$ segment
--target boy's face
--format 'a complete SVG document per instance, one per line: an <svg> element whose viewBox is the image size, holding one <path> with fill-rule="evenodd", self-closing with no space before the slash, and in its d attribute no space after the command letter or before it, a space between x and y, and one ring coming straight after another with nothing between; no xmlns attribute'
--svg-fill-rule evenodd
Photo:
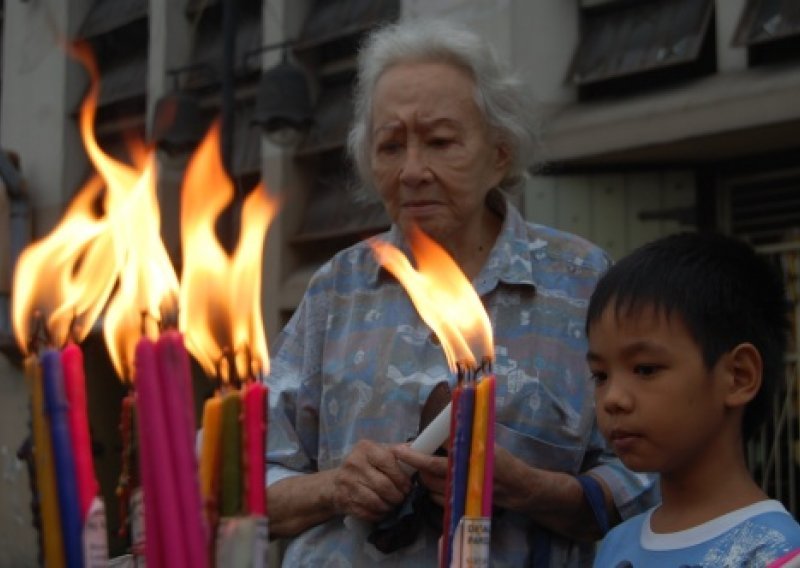
<svg viewBox="0 0 800 568"><path fill-rule="evenodd" d="M595 398L598 423L601 431L626 466L635 471L659 472L663 474L677 473L696 466L714 452L714 445L724 443L723 417L726 411L724 401L724 381L716 380L717 369L708 370L704 364L701 352L681 318L674 314L669 317L648 308L617 318L612 304L590 327L588 361L595 385Z"/></svg>

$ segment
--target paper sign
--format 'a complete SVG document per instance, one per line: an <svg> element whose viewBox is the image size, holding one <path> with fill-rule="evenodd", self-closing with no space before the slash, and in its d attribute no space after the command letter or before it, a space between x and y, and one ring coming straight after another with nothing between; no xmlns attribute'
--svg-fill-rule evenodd
<svg viewBox="0 0 800 568"><path fill-rule="evenodd" d="M90 506L87 516L83 531L84 568L106 568L108 565L108 554L107 533L105 509L103 501L96 495Z"/></svg>

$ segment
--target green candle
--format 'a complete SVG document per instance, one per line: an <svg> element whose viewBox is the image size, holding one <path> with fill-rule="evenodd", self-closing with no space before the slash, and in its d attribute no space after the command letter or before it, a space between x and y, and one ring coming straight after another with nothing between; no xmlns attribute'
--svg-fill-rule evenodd
<svg viewBox="0 0 800 568"><path fill-rule="evenodd" d="M233 390L224 395L222 402L222 423L221 427L222 439L221 488L221 498L220 515L224 517L235 516L242 513L243 493L242 442L241 423L241 399L239 391Z"/></svg>

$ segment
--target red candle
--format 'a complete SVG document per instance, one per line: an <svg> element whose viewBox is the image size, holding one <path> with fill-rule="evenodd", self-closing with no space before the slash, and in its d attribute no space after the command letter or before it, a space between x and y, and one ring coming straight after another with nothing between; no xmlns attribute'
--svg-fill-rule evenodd
<svg viewBox="0 0 800 568"><path fill-rule="evenodd" d="M246 508L250 515L267 515L265 484L265 441L267 424L266 419L266 398L268 390L261 382L254 381L246 385L243 397L244 415L245 473Z"/></svg>
<svg viewBox="0 0 800 568"><path fill-rule="evenodd" d="M68 419L75 460L79 502L82 523L85 523L87 514L92 501L98 493L98 484L95 478L91 445L86 398L85 378L82 352L78 345L70 343L61 352L61 360L63 369L65 393L69 405L68 410Z"/></svg>

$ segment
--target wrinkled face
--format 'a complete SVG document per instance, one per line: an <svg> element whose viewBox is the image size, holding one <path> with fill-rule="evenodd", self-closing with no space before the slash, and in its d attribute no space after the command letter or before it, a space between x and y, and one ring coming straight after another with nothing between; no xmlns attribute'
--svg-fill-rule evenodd
<svg viewBox="0 0 800 568"><path fill-rule="evenodd" d="M467 73L450 65L439 63L406 63L393 66L383 73L376 84L372 111L371 164L374 181L391 219L403 228L415 222L427 233L444 245L464 231L476 230L482 213L486 194L501 181L508 166L507 151L493 141L474 99L474 82Z"/></svg>
<svg viewBox="0 0 800 568"><path fill-rule="evenodd" d="M724 381L718 378L720 362L710 371L706 368L700 350L680 317L673 315L668 318L662 313L649 309L617 317L612 306L606 308L600 319L590 326L588 361L594 382L597 418L600 429L624 464L632 470L678 474L696 465L713 452L714 444L721 441L724 410Z"/></svg>

